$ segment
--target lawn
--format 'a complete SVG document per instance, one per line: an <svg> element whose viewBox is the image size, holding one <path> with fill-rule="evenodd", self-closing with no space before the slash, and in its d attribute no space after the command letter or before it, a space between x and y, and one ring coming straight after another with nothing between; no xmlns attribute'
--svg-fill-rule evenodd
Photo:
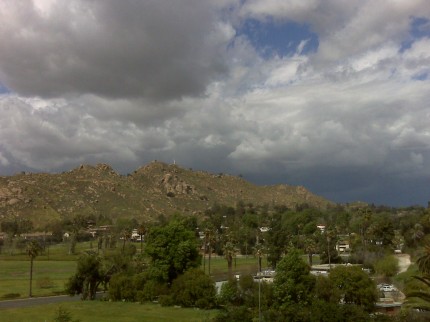
<svg viewBox="0 0 430 322"><path fill-rule="evenodd" d="M254 256L250 255L248 256L238 256L233 262L233 274L238 274L243 275L248 274L255 275L258 271L258 260ZM211 259L211 276L213 276L216 281L228 279L228 268L226 259L222 256L213 256ZM263 258L262 263L262 269L265 269L267 266L267 262L266 258ZM208 274L208 269L209 261L207 255L206 257L205 270ZM201 267L203 270L203 263Z"/></svg>
<svg viewBox="0 0 430 322"><path fill-rule="evenodd" d="M47 296L64 292L64 283L76 270L76 261L39 261L34 261L33 276L33 296ZM17 297L27 297L29 292L29 276L30 264L29 260L24 261L4 260L0 260L0 300L5 298L9 294L15 293L20 295Z"/></svg>
<svg viewBox="0 0 430 322"><path fill-rule="evenodd" d="M64 293L64 285L68 278L75 273L76 265L76 261L81 253L86 250L95 250L94 243L86 242L76 244L76 254L72 255L68 254L68 243L63 243L52 245L39 255L34 262L33 279L33 296L47 296L62 293ZM29 274L30 264L28 256L22 250L4 248L0 256L0 300L15 297L20 298L27 297L29 292ZM258 261L253 255L247 256L238 256L233 262L233 273L242 275L247 274L256 274L258 270ZM211 276L217 281L228 279L228 269L226 259L222 256L213 256L211 260ZM268 266L266 257L263 257L262 264L263 270ZM205 270L208 274L209 260L206 255ZM118 249L108 249L109 254ZM201 267L203 270L203 259Z"/></svg>
<svg viewBox="0 0 430 322"><path fill-rule="evenodd" d="M164 321L168 322L172 321L197 322L209 321L217 314L217 310L202 310L190 308L165 307L152 303L143 304L126 302L115 302L85 301L83 302L76 302L62 303L61 307L70 313L73 320L79 319L82 322L88 321L95 322L118 322L151 321L160 322ZM0 309L1 322L16 322L53 321L60 304L49 304L45 305L14 309Z"/></svg>

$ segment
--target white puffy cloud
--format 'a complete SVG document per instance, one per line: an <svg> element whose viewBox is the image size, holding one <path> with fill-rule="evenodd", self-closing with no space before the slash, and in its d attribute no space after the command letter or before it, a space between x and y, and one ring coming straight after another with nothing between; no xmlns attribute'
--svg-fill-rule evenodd
<svg viewBox="0 0 430 322"><path fill-rule="evenodd" d="M424 183L430 176L430 35L414 38L410 31L413 17L430 17L427 1L254 1L237 1L233 0L206 2L188 0L171 3L166 1L73 1L66 2L34 0L34 8L19 1L5 0L0 5L0 81L12 92L0 94L0 163L3 169L16 169L17 165L43 171L67 169L83 162L106 162L125 173L153 159L177 162L187 167L218 172L241 173L258 183L279 183L300 184L337 201L361 199L372 202L405 203L424 203L429 192ZM308 55L304 50L306 39L301 40L290 55L262 57L258 47L235 29L249 18L263 21L296 22L309 25L318 36L319 48Z"/></svg>

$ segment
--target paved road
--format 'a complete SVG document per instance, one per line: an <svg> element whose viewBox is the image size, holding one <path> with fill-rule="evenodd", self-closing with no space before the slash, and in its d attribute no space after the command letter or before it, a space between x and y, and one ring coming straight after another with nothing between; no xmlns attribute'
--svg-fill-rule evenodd
<svg viewBox="0 0 430 322"><path fill-rule="evenodd" d="M39 297L28 298L24 299L8 300L0 301L0 309L5 308L17 308L31 306L36 305L40 305L53 303L57 303L75 301L80 301L80 296L71 297L67 295L60 295L62 296Z"/></svg>
<svg viewBox="0 0 430 322"><path fill-rule="evenodd" d="M79 301L81 300L80 296L73 296L73 297L66 295L59 295L61 296L40 297L28 298L24 299L8 300L0 301L0 309L7 308L18 308L32 306L37 305L41 305L55 303L70 302ZM98 299L104 293L100 292L96 296Z"/></svg>

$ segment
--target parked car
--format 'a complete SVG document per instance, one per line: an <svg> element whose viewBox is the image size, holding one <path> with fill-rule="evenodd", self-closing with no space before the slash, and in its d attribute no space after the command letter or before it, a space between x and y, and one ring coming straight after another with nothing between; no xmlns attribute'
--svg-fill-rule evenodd
<svg viewBox="0 0 430 322"><path fill-rule="evenodd" d="M392 285L386 284L382 284L379 288L380 291L387 292L391 292L396 291L396 288Z"/></svg>

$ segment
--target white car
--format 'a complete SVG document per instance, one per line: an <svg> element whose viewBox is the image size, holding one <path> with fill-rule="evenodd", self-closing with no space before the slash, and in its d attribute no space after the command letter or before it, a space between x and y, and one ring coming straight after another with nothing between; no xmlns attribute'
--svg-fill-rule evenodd
<svg viewBox="0 0 430 322"><path fill-rule="evenodd" d="M380 291L387 292L392 292L396 290L394 286L392 285L382 285L379 289Z"/></svg>

